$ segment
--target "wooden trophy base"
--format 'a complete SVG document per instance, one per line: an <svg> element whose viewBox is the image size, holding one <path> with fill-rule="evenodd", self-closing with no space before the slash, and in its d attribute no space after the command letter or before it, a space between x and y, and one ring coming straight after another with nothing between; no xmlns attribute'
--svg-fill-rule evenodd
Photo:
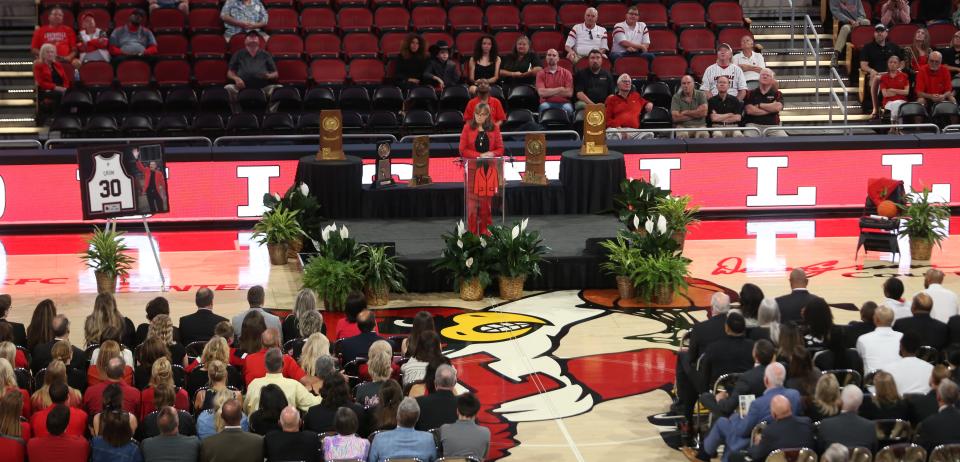
<svg viewBox="0 0 960 462"><path fill-rule="evenodd" d="M538 174L534 173L526 173L523 178L522 183L525 184L546 185L548 184L548 180L545 175Z"/></svg>
<svg viewBox="0 0 960 462"><path fill-rule="evenodd" d="M583 156L602 156L608 154L608 149L606 143L598 145L591 141L587 141L581 146L580 155Z"/></svg>
<svg viewBox="0 0 960 462"><path fill-rule="evenodd" d="M408 187L416 187L421 186L428 185L432 183L432 179L428 174L423 176L414 176L408 183Z"/></svg>
<svg viewBox="0 0 960 462"><path fill-rule="evenodd" d="M317 152L316 159L322 161L330 161L345 160L345 155L343 151L339 150L335 151L328 148L322 148Z"/></svg>

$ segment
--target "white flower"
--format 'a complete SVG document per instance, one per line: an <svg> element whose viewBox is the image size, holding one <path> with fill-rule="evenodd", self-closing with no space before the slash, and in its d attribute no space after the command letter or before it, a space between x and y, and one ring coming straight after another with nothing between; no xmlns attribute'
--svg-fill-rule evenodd
<svg viewBox="0 0 960 462"><path fill-rule="evenodd" d="M648 219L645 224L644 226L647 232L647 233L652 234L654 225L653 221L650 219Z"/></svg>
<svg viewBox="0 0 960 462"><path fill-rule="evenodd" d="M280 201L281 199L281 195L280 197L279 193L274 193L273 196L277 201Z"/></svg>
<svg viewBox="0 0 960 462"><path fill-rule="evenodd" d="M471 257L467 259L465 263L467 268L471 268L474 262L474 259Z"/></svg>
<svg viewBox="0 0 960 462"><path fill-rule="evenodd" d="M664 216L660 215L657 221L657 227L661 235L662 234L666 234L667 230L667 222Z"/></svg>
<svg viewBox="0 0 960 462"><path fill-rule="evenodd" d="M639 215L634 215L633 219L633 223L634 229L639 229L640 227L640 220Z"/></svg>
<svg viewBox="0 0 960 462"><path fill-rule="evenodd" d="M529 218L526 218L521 221L520 228L521 231L525 231L526 228L528 224Z"/></svg>
<svg viewBox="0 0 960 462"><path fill-rule="evenodd" d="M462 236L465 232L465 228L463 220L459 220L457 226L457 234L458 236Z"/></svg>
<svg viewBox="0 0 960 462"><path fill-rule="evenodd" d="M488 245L487 244L486 240L482 237L480 239L481 246L484 248Z"/></svg>
<svg viewBox="0 0 960 462"><path fill-rule="evenodd" d="M658 176L654 173L651 172L650 179L650 183L655 186L659 186L659 180Z"/></svg>
<svg viewBox="0 0 960 462"><path fill-rule="evenodd" d="M462 240L458 239L457 244L457 246L461 249L463 249L464 244L463 244Z"/></svg>
<svg viewBox="0 0 960 462"><path fill-rule="evenodd" d="M518 237L520 233L520 229L519 225L515 225L517 226L514 226L511 232L511 239L514 240Z"/></svg>
<svg viewBox="0 0 960 462"><path fill-rule="evenodd" d="M322 239L324 242L328 241L331 230L331 226L327 226L322 229L321 234Z"/></svg>
<svg viewBox="0 0 960 462"><path fill-rule="evenodd" d="M349 232L346 226L344 224L340 229L339 233L341 238L344 239L348 239L349 237Z"/></svg>
<svg viewBox="0 0 960 462"><path fill-rule="evenodd" d="M305 183L300 183L299 188L300 193L305 196L309 196L309 188L307 184Z"/></svg>

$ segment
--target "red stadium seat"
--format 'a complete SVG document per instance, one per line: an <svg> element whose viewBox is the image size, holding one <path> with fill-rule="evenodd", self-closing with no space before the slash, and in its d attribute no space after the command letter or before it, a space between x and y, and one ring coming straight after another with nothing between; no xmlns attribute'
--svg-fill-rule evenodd
<svg viewBox="0 0 960 462"><path fill-rule="evenodd" d="M565 39L564 35L557 31L537 31L531 37L531 44L532 50L542 56L546 54L547 50L552 48L557 50L561 56L565 55L563 46Z"/></svg>
<svg viewBox="0 0 960 462"><path fill-rule="evenodd" d="M649 63L646 58L634 56L625 56L620 58L615 62L614 69L614 75L618 76L626 72L632 79L646 78L649 72Z"/></svg>
<svg viewBox="0 0 960 462"><path fill-rule="evenodd" d="M266 50L276 58L300 58L304 51L304 44L299 35L291 34L273 34L267 43Z"/></svg>
<svg viewBox="0 0 960 462"><path fill-rule="evenodd" d="M856 26L851 32L849 39L849 43L853 44L855 49L860 49L865 45L874 40L874 26Z"/></svg>
<svg viewBox="0 0 960 462"><path fill-rule="evenodd" d="M499 31L494 36L499 51L501 55L508 53L512 53L515 47L516 41L522 34L517 31Z"/></svg>
<svg viewBox="0 0 960 462"><path fill-rule="evenodd" d="M173 86L188 85L190 81L191 67L185 60L164 60L157 63L154 68L154 75L158 85L163 86Z"/></svg>
<svg viewBox="0 0 960 462"><path fill-rule="evenodd" d="M379 54L379 40L374 34L368 33L352 33L344 36L342 44L342 50L346 59L351 60L355 58L376 58Z"/></svg>
<svg viewBox="0 0 960 462"><path fill-rule="evenodd" d="M268 21L266 29L270 34L281 33L295 33L299 30L298 19L298 15L297 11L291 8L273 8L269 10Z"/></svg>
<svg viewBox="0 0 960 462"><path fill-rule="evenodd" d="M512 5L504 5L496 4L487 7L485 16L488 24L488 28L492 31L509 30L519 30L520 18L518 9Z"/></svg>
<svg viewBox="0 0 960 462"><path fill-rule="evenodd" d="M442 40L451 45L454 43L453 38L451 35L445 32L427 32L422 34L423 38L428 50L433 45Z"/></svg>
<svg viewBox="0 0 960 462"><path fill-rule="evenodd" d="M114 3L117 8L129 8L146 9L148 5L147 4L147 0L115 0Z"/></svg>
<svg viewBox="0 0 960 462"><path fill-rule="evenodd" d="M373 16L369 9L363 8L344 8L338 12L338 24L342 32L368 32L372 30L373 22Z"/></svg>
<svg viewBox="0 0 960 462"><path fill-rule="evenodd" d="M307 67L304 61L300 60L286 59L276 60L277 69L279 76L278 83L284 85L305 86L307 79Z"/></svg>
<svg viewBox="0 0 960 462"><path fill-rule="evenodd" d="M908 46L912 43L914 36L919 28L918 24L897 24L892 27L889 33L888 38L891 42L902 47Z"/></svg>
<svg viewBox="0 0 960 462"><path fill-rule="evenodd" d="M144 61L136 60L125 60L118 65L116 71L116 75L121 86L143 86L149 84L152 76L152 71L149 64Z"/></svg>
<svg viewBox="0 0 960 462"><path fill-rule="evenodd" d="M73 13L70 9L62 9L63 13L63 24L72 27L76 27L74 26L76 18ZM49 21L49 11L43 11L39 17L41 25L48 25Z"/></svg>
<svg viewBox="0 0 960 462"><path fill-rule="evenodd" d="M575 71L589 68L589 59L580 59L574 66ZM611 65L610 60L604 59L601 66L603 70L611 71Z"/></svg>
<svg viewBox="0 0 960 462"><path fill-rule="evenodd" d="M312 80L319 85L342 85L346 79L346 67L342 60L336 59L317 59L312 61L310 67Z"/></svg>
<svg viewBox="0 0 960 462"><path fill-rule="evenodd" d="M57 6L63 8L72 8L75 2L72 0L40 0L39 4L42 9L45 9ZM98 0L102 5L106 5L108 0Z"/></svg>
<svg viewBox="0 0 960 462"><path fill-rule="evenodd" d="M451 7L448 13L448 17L450 22L452 31L456 33L462 31L478 31L483 29L483 10L474 5L459 5Z"/></svg>
<svg viewBox="0 0 960 462"><path fill-rule="evenodd" d="M192 10L197 7L202 7L200 8L206 7L215 8L219 7L219 0L189 0L190 9Z"/></svg>
<svg viewBox="0 0 960 462"><path fill-rule="evenodd" d="M669 55L655 57L651 68L651 72L656 74L660 79L679 79L686 73L687 67L687 60L681 56Z"/></svg>
<svg viewBox="0 0 960 462"><path fill-rule="evenodd" d="M114 79L114 70L112 65L107 62L87 62L82 65L79 71L81 80L86 86L96 87L111 86Z"/></svg>
<svg viewBox="0 0 960 462"><path fill-rule="evenodd" d="M195 33L200 32L223 33L224 27L220 14L220 10L215 8L199 8L190 10L189 19L189 26L191 31Z"/></svg>
<svg viewBox="0 0 960 462"><path fill-rule="evenodd" d="M226 81L226 76L228 68L228 64L226 60L206 59L195 62L193 69L196 82L198 86L217 86L224 85Z"/></svg>
<svg viewBox="0 0 960 462"><path fill-rule="evenodd" d="M648 52L656 54L676 54L677 44L677 38L674 32L669 29L652 29L649 31L650 41L650 45L648 49Z"/></svg>
<svg viewBox="0 0 960 462"><path fill-rule="evenodd" d="M558 62L558 67L561 67L573 73L575 70L574 71L574 66L572 62L565 58L561 57Z"/></svg>
<svg viewBox="0 0 960 462"><path fill-rule="evenodd" d="M699 3L688 1L682 2L673 4L670 8L669 12L670 20L674 28L679 29L690 27L706 27L705 16L705 12L703 6Z"/></svg>
<svg viewBox="0 0 960 462"><path fill-rule="evenodd" d="M278 7L282 7L293 8L294 4L293 0L261 0L263 5L269 8Z"/></svg>
<svg viewBox="0 0 960 462"><path fill-rule="evenodd" d="M692 73L697 81L701 80L704 72L708 66L716 63L716 54L701 54L690 57L690 68Z"/></svg>
<svg viewBox="0 0 960 462"><path fill-rule="evenodd" d="M90 8L92 9L81 10L79 17L81 17L87 14L93 15L96 25L102 30L112 30L111 24L112 20L111 16L107 10L102 8Z"/></svg>
<svg viewBox="0 0 960 462"><path fill-rule="evenodd" d="M524 6L521 12L521 19L525 27L528 31L541 30L557 30L557 11L550 4L529 4Z"/></svg>
<svg viewBox="0 0 960 462"><path fill-rule="evenodd" d="M226 42L222 34L198 34L192 36L190 41L191 51L194 58L217 58L222 59L226 53Z"/></svg>
<svg viewBox="0 0 960 462"><path fill-rule="evenodd" d="M328 8L332 7L331 0L299 0L298 2L301 8L324 7Z"/></svg>
<svg viewBox="0 0 960 462"><path fill-rule="evenodd" d="M372 8L377 9L383 6L404 6L404 0L373 0Z"/></svg>
<svg viewBox="0 0 960 462"><path fill-rule="evenodd" d="M732 1L716 1L709 4L707 12L708 19L710 23L714 28L731 27L744 27L743 12L738 2Z"/></svg>
<svg viewBox="0 0 960 462"><path fill-rule="evenodd" d="M335 58L339 56L341 51L341 41L338 35L330 33L316 33L308 36L305 43L305 53L312 58Z"/></svg>
<svg viewBox="0 0 960 462"><path fill-rule="evenodd" d="M639 7L639 21L643 22L650 28L660 28L668 26L668 14L665 6L659 3L650 3L648 2Z"/></svg>
<svg viewBox="0 0 960 462"><path fill-rule="evenodd" d="M127 23L129 17L135 10L135 8L120 8L115 11L113 17L113 21L114 27L119 27Z"/></svg>
<svg viewBox="0 0 960 462"><path fill-rule="evenodd" d="M367 8L368 4L367 0L337 0L336 3L338 8L353 7L363 8Z"/></svg>
<svg viewBox="0 0 960 462"><path fill-rule="evenodd" d="M377 59L370 59L363 58L351 60L349 64L349 80L358 85L375 85L383 83L385 72L383 63Z"/></svg>
<svg viewBox="0 0 960 462"><path fill-rule="evenodd" d="M332 9L328 8L307 8L302 11L300 19L302 28L304 33L323 32L334 32L336 29L336 16Z"/></svg>
<svg viewBox="0 0 960 462"><path fill-rule="evenodd" d="M389 32L380 37L380 50L384 57L391 59L399 55L404 40L407 34L400 32Z"/></svg>
<svg viewBox="0 0 960 462"><path fill-rule="evenodd" d="M184 35L161 34L156 36L158 47L158 51L157 56L160 58L184 58L188 53L188 41Z"/></svg>
<svg viewBox="0 0 960 462"><path fill-rule="evenodd" d="M410 15L405 8L397 6L385 6L376 9L374 16L374 23L377 29L382 33L392 31L407 31L410 27Z"/></svg>
<svg viewBox="0 0 960 462"><path fill-rule="evenodd" d="M604 27L612 30L616 23L624 22L627 9L627 3L623 2L617 2L615 3L601 3L597 5L598 15L598 23Z"/></svg>
<svg viewBox="0 0 960 462"><path fill-rule="evenodd" d="M487 34L480 32L476 32L473 31L469 32L462 32L457 35L455 39L455 49L463 56L468 56L472 54L476 41ZM506 50L499 51L501 56L507 54Z"/></svg>
<svg viewBox="0 0 960 462"><path fill-rule="evenodd" d="M714 53L716 49L716 38L712 30L706 29L695 28L693 29L685 29L681 31L679 38L679 48L688 55L708 53ZM735 48L740 44L735 44Z"/></svg>
<svg viewBox="0 0 960 462"><path fill-rule="evenodd" d="M948 47L952 39L953 34L958 30L953 24L945 23L938 23L936 24L932 24L927 27L931 38L931 45L935 48L943 48Z"/></svg>
<svg viewBox="0 0 960 462"><path fill-rule="evenodd" d="M45 7L49 4L55 4L63 6L69 6L75 3L82 9L85 8L106 8L111 4L111 0L79 0L78 2L74 2L69 0L55 0L51 1L45 0L41 3Z"/></svg>
<svg viewBox="0 0 960 462"><path fill-rule="evenodd" d="M182 33L185 27L186 17L179 9L167 8L158 8L150 11L149 24L149 28L155 33Z"/></svg>
<svg viewBox="0 0 960 462"><path fill-rule="evenodd" d="M444 31L447 27L447 17L446 12L442 7L436 6L419 6L412 9L412 19L414 29L418 31Z"/></svg>
<svg viewBox="0 0 960 462"><path fill-rule="evenodd" d="M735 27L733 28L725 28L719 31L718 38L718 42L729 44L735 50L739 49L741 40L743 36L747 35L752 37L753 35L749 29L740 27Z"/></svg>
<svg viewBox="0 0 960 462"><path fill-rule="evenodd" d="M566 29L572 28L575 25L583 22L584 14L589 5L585 3L565 3L560 6L558 14L560 24Z"/></svg>

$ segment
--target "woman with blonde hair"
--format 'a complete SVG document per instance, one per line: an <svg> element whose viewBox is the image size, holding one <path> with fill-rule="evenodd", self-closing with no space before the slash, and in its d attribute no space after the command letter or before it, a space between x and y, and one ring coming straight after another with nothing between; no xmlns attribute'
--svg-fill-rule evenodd
<svg viewBox="0 0 960 462"><path fill-rule="evenodd" d="M329 356L330 344L329 339L322 333L317 332L310 335L304 344L303 349L298 362L306 374L312 376L316 376L316 362L319 357L324 356Z"/></svg>
<svg viewBox="0 0 960 462"><path fill-rule="evenodd" d="M865 399L860 409L860 415L870 420L885 419L898 419L909 420L910 411L907 402L900 395L892 375L879 369L874 375L874 386L875 390L872 399Z"/></svg>
<svg viewBox="0 0 960 462"><path fill-rule="evenodd" d="M282 327L284 339L288 340L297 338L301 338L299 320L302 317L309 311L318 311L317 308L318 303L316 294L312 289L304 288L298 292L295 301L293 312L284 319Z"/></svg>
<svg viewBox="0 0 960 462"><path fill-rule="evenodd" d="M122 351L120 345L116 341L108 340L100 346L98 355L95 363L88 367L87 376L88 386L93 386L106 380L107 375L106 371L108 367L110 359L117 357L122 357ZM133 368L125 361L124 376L122 380L133 387Z"/></svg>
<svg viewBox="0 0 960 462"><path fill-rule="evenodd" d="M20 438L25 441L31 438L31 431L29 423L21 420L25 404L22 394L7 390L0 395L0 437L7 437Z"/></svg>
<svg viewBox="0 0 960 462"><path fill-rule="evenodd" d="M236 389L230 387L227 383L228 375L226 363L216 359L209 362L206 366L208 378L207 386L199 389L196 393L194 401L194 409L198 411L213 408L215 396L221 392L227 392L233 397L242 400L242 394Z"/></svg>
<svg viewBox="0 0 960 462"><path fill-rule="evenodd" d="M175 341L174 332L174 327L171 318L165 314L159 314L152 319L149 325L147 337L155 336L161 339L171 354L171 361L182 366L186 365L186 348Z"/></svg>
<svg viewBox="0 0 960 462"><path fill-rule="evenodd" d="M15 344L9 341L0 342L0 358L4 358L8 360L10 364L16 367L17 359L17 354L19 350L16 348Z"/></svg>
<svg viewBox="0 0 960 462"><path fill-rule="evenodd" d="M73 367L73 348L68 340L60 340L53 344L51 348L51 361L58 360L65 364L67 372L67 379L69 386L79 390L85 390L87 387L87 371Z"/></svg>
<svg viewBox="0 0 960 462"><path fill-rule="evenodd" d="M371 345L368 350L367 363L367 371L372 381L361 383L356 389L354 398L356 402L366 407L370 407L375 405L379 402L377 396L381 387L392 375L394 370L393 367L392 347L386 340L378 340Z"/></svg>
<svg viewBox="0 0 960 462"><path fill-rule="evenodd" d="M21 396L22 417L29 417L32 413L30 405L30 397L28 392L18 386L11 363L5 358L0 358L0 393L6 393L14 391L18 392Z"/></svg>
<svg viewBox="0 0 960 462"><path fill-rule="evenodd" d="M85 319L84 328L85 338L88 345L92 345L101 342L101 338L104 330L108 327L115 327L120 334L120 338L119 343L126 345L132 345L135 341L135 328L132 322L121 314L117 306L115 298L112 294L104 293L100 293L95 300L93 312Z"/></svg>
<svg viewBox="0 0 960 462"><path fill-rule="evenodd" d="M31 407L34 412L42 410L50 406L52 402L49 391L51 385L58 383L64 384L68 389L68 398L65 404L71 407L80 407L82 403L82 393L77 389L70 387L67 378L67 367L63 361L57 360L53 360L46 369L43 380L44 385L33 394L31 398Z"/></svg>
<svg viewBox="0 0 960 462"><path fill-rule="evenodd" d="M232 390L225 389L212 394L211 406L200 412L197 418L197 435L202 440L221 432L225 426L225 424L221 416L221 408L223 404L231 399L237 398L240 402L241 416L241 421L240 425L243 431L249 431L248 417L242 413L243 405L242 398L238 398Z"/></svg>
<svg viewBox="0 0 960 462"><path fill-rule="evenodd" d="M236 368L230 365L231 354L229 344L223 336L215 335L205 345L201 354L192 365L192 369L187 376L186 387L191 394L196 395L201 388L210 386L209 378L210 366L213 362L218 361L224 366L225 384L239 388L244 384L241 372Z"/></svg>
<svg viewBox="0 0 960 462"><path fill-rule="evenodd" d="M27 349L32 352L37 345L47 343L54 339L54 335L52 326L54 318L57 316L57 310L53 301L49 299L45 299L37 305L32 315L31 321L27 329Z"/></svg>
<svg viewBox="0 0 960 462"><path fill-rule="evenodd" d="M915 33L913 40L910 45L906 50L908 56L910 69L914 72L920 71L922 65L926 65L929 55L933 51L931 48L931 40L929 32L924 28L919 28Z"/></svg>
<svg viewBox="0 0 960 462"><path fill-rule="evenodd" d="M841 391L839 383L833 374L823 374L817 381L813 398L811 405L807 409L806 415L813 421L816 422L839 414L841 403Z"/></svg>
<svg viewBox="0 0 960 462"><path fill-rule="evenodd" d="M152 366L152 372L148 387L141 392L141 419L151 412L158 409L154 407L154 395L157 389L163 387L173 388L175 395L172 405L179 410L184 411L189 411L189 396L185 389L177 387L174 382L173 369L170 360L165 357L161 357L154 362Z"/></svg>

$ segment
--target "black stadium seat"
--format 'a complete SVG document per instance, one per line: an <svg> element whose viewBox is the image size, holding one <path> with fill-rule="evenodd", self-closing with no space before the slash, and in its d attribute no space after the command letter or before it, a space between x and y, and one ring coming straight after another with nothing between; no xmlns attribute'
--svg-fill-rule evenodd
<svg viewBox="0 0 960 462"><path fill-rule="evenodd" d="M342 113L344 130L347 132L354 133L359 132L364 130L365 124L364 119L361 113L356 111L343 111Z"/></svg>
<svg viewBox="0 0 960 462"><path fill-rule="evenodd" d="M84 136L91 138L100 138L113 137L117 136L119 132L119 128L115 119L113 116L109 115L98 114L90 117L84 127Z"/></svg>
<svg viewBox="0 0 960 462"><path fill-rule="evenodd" d="M394 112L376 110L371 113L368 118L366 124L367 131L392 133L398 129L400 125L397 116Z"/></svg>
<svg viewBox="0 0 960 462"><path fill-rule="evenodd" d="M227 123L226 128L227 133L233 135L249 135L254 134L260 130L260 123L258 117L254 114L243 112L232 115Z"/></svg>
<svg viewBox="0 0 960 462"><path fill-rule="evenodd" d="M297 122L297 131L302 134L315 134L319 132L319 112L305 112L300 115Z"/></svg>
<svg viewBox="0 0 960 462"><path fill-rule="evenodd" d="M539 106L540 99L536 89L529 85L519 85L514 87L513 88L506 102L508 107L510 110L519 109L527 109L531 111L537 111Z"/></svg>
<svg viewBox="0 0 960 462"><path fill-rule="evenodd" d="M457 110L446 110L441 112L437 115L436 124L436 128L438 131L449 132L458 132L462 130L464 124L463 113Z"/></svg>
<svg viewBox="0 0 960 462"><path fill-rule="evenodd" d="M398 87L392 86L381 86L374 91L372 99L372 104L374 108L382 110L397 112L401 111L403 108L404 99L401 91Z"/></svg>
<svg viewBox="0 0 960 462"><path fill-rule="evenodd" d="M85 114L91 112L94 107L93 97L88 90L77 88L70 88L61 99L59 110L61 113L80 114Z"/></svg>
<svg viewBox="0 0 960 462"><path fill-rule="evenodd" d="M240 110L258 113L262 113L266 110L267 104L267 100L263 90L256 88L245 88L238 93L237 102L241 109Z"/></svg>
<svg viewBox="0 0 960 462"><path fill-rule="evenodd" d="M96 112L109 114L126 112L129 104L126 94L122 91L113 89L106 89L98 93L95 99L95 106Z"/></svg>
<svg viewBox="0 0 960 462"><path fill-rule="evenodd" d="M296 87L282 87L274 90L270 98L269 106L279 112L298 112L302 109L303 104L300 92Z"/></svg>
<svg viewBox="0 0 960 462"><path fill-rule="evenodd" d="M651 82L645 86L642 93L642 97L646 100L650 102L655 106L660 107L670 107L672 96L669 86L664 82Z"/></svg>
<svg viewBox="0 0 960 462"><path fill-rule="evenodd" d="M516 109L509 112L507 119L502 125L502 131L506 132L509 131L516 131L516 129L527 124L534 123L536 122L533 112L527 109Z"/></svg>
<svg viewBox="0 0 960 462"><path fill-rule="evenodd" d="M470 96L466 87L462 85L446 86L442 92L439 101L438 108L440 111L449 110L463 111L470 98Z"/></svg>
<svg viewBox="0 0 960 462"><path fill-rule="evenodd" d="M173 113L182 112L191 113L196 112L199 108L199 102L196 94L192 88L177 88L168 91L164 100L164 111Z"/></svg>
<svg viewBox="0 0 960 462"><path fill-rule="evenodd" d="M223 118L218 114L210 113L199 113L194 119L191 127L194 132L201 136L217 136L222 135L225 130Z"/></svg>
<svg viewBox="0 0 960 462"><path fill-rule="evenodd" d="M344 110L352 110L365 112L370 111L371 103L369 93L365 87L347 87L342 89L339 100L340 108Z"/></svg>
<svg viewBox="0 0 960 462"><path fill-rule="evenodd" d="M152 136L154 132L153 122L151 118L145 115L130 115L125 117L120 127L121 131L124 136L135 137L141 137Z"/></svg>
<svg viewBox="0 0 960 462"><path fill-rule="evenodd" d="M200 99L200 110L206 112L210 112L225 113L230 112L229 98L228 93L223 87L211 87L203 90Z"/></svg>
<svg viewBox="0 0 960 462"><path fill-rule="evenodd" d="M189 126L185 115L181 114L168 114L162 116L155 126L159 135L168 137L183 136L189 128Z"/></svg>
<svg viewBox="0 0 960 462"><path fill-rule="evenodd" d="M403 120L403 125L404 131L408 134L415 134L428 133L432 132L435 126L434 118L432 113L424 110L411 110L406 113Z"/></svg>
<svg viewBox="0 0 960 462"><path fill-rule="evenodd" d="M309 90L304 97L303 107L305 111L318 111L324 109L332 109L337 107L337 96L331 88L325 87L314 87Z"/></svg>
<svg viewBox="0 0 960 462"><path fill-rule="evenodd" d="M82 129L82 125L79 117L72 115L60 115L55 118L51 124L49 130L52 132L60 132L62 136L68 137L71 136L76 136Z"/></svg>
<svg viewBox="0 0 960 462"><path fill-rule="evenodd" d="M643 115L641 119L641 127L654 129L659 128L672 128L673 124L672 121L672 117L669 111L664 107L655 106L651 111Z"/></svg>
<svg viewBox="0 0 960 462"><path fill-rule="evenodd" d="M291 134L296 128L293 118L290 113L272 113L264 116L263 122L261 128L266 134Z"/></svg>
<svg viewBox="0 0 960 462"><path fill-rule="evenodd" d="M551 108L541 112L539 123L543 126L545 130L566 130L570 129L570 121L566 111L558 108Z"/></svg>
<svg viewBox="0 0 960 462"><path fill-rule="evenodd" d="M409 109L421 109L431 111L436 111L438 100L436 93L432 87L420 86L410 90L407 96L407 105Z"/></svg>
<svg viewBox="0 0 960 462"><path fill-rule="evenodd" d="M154 89L138 89L129 97L129 111L136 113L160 113L163 109L163 99L159 91Z"/></svg>

